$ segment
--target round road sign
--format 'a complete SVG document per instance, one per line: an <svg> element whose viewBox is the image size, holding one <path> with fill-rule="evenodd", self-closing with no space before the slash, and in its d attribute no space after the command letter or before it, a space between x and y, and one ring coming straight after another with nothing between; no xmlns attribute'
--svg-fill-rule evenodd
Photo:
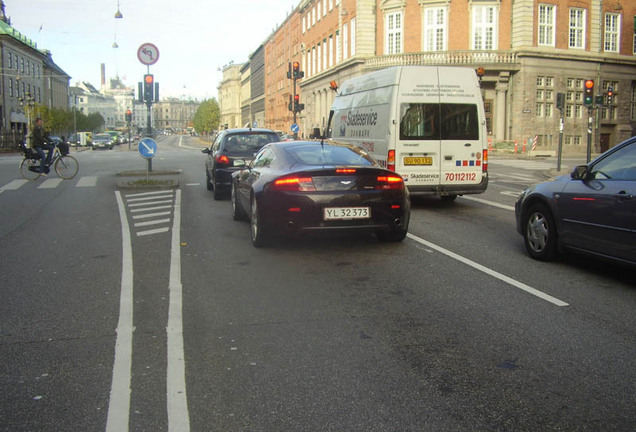
<svg viewBox="0 0 636 432"><path fill-rule="evenodd" d="M159 50L154 44L150 43L143 43L138 49L137 55L140 62L146 65L151 65L155 64L158 60L159 56Z"/></svg>

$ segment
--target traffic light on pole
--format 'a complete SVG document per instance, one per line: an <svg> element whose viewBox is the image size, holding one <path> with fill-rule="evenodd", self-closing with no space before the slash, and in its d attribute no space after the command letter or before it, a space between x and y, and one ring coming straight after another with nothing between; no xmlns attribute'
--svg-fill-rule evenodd
<svg viewBox="0 0 636 432"><path fill-rule="evenodd" d="M292 77L293 75L293 79L297 79L305 77L304 76L304 72L302 71L300 71L300 65L298 61L296 61L292 63L293 72Z"/></svg>
<svg viewBox="0 0 636 432"><path fill-rule="evenodd" d="M614 94L613 90L613 86L608 86L607 93L607 105L611 106L613 103L613 98Z"/></svg>
<svg viewBox="0 0 636 432"><path fill-rule="evenodd" d="M299 95L297 94L295 95L294 96L294 102L293 106L294 110L293 111L297 113L302 111L303 109L304 111L305 105L300 103L299 102Z"/></svg>
<svg viewBox="0 0 636 432"><path fill-rule="evenodd" d="M289 97L289 101L288 108L289 111L293 111L294 107L292 95L290 93Z"/></svg>
<svg viewBox="0 0 636 432"><path fill-rule="evenodd" d="M584 84L584 104L589 106L593 105L594 99L593 94L594 96L594 80L586 80Z"/></svg>
<svg viewBox="0 0 636 432"><path fill-rule="evenodd" d="M144 100L147 102L152 102L154 99L154 76L151 74L148 74L144 75Z"/></svg>
<svg viewBox="0 0 636 432"><path fill-rule="evenodd" d="M132 120L132 112L129 108L129 110L127 110L125 114L125 118L126 122L130 123Z"/></svg>

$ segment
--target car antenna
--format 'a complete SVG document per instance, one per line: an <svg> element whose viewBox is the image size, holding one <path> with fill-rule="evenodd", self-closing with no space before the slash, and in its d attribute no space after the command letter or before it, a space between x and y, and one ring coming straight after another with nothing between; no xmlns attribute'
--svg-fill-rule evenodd
<svg viewBox="0 0 636 432"><path fill-rule="evenodd" d="M327 138L328 131L330 130L330 125L334 114L334 110L330 110L328 121L326 126L325 127L325 128L321 137L321 144L323 147L324 149L324 142L325 138Z"/></svg>

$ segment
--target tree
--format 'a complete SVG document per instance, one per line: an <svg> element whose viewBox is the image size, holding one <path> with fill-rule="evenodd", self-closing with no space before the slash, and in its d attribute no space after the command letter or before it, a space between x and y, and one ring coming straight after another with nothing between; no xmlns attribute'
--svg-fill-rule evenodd
<svg viewBox="0 0 636 432"><path fill-rule="evenodd" d="M220 108L215 98L212 98L204 101L200 104L193 118L193 123L195 130L199 133L210 133L217 130L220 122Z"/></svg>

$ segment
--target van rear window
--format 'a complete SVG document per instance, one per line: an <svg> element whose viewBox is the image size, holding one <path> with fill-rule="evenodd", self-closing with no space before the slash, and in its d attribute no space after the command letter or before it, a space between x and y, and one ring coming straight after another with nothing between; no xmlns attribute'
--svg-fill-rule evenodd
<svg viewBox="0 0 636 432"><path fill-rule="evenodd" d="M400 129L400 140L475 140L479 139L478 107L474 104L442 104L420 103L401 104Z"/></svg>

